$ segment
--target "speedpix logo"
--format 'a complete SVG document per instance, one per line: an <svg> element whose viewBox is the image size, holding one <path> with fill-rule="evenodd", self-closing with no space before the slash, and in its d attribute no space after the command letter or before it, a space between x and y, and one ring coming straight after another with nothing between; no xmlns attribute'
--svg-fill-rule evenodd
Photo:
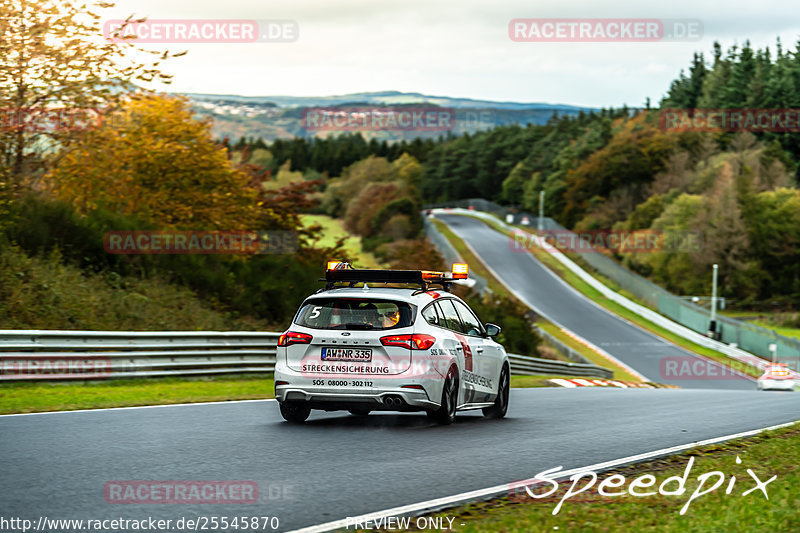
<svg viewBox="0 0 800 533"><path fill-rule="evenodd" d="M628 481L623 474L613 474L600 478L594 471L588 470L575 473L567 478L572 482L566 492L561 489L559 481L565 481L561 466L540 472L533 479L510 483L508 497L514 501L527 498L540 501L558 501L551 514L556 515L567 501L595 502L602 499L611 502L616 498L628 496L639 498L659 495L664 496L682 496L690 491L686 486L695 487L679 511L680 516L686 514L694 500L720 489L725 484L725 495L737 494L733 490L741 490L742 485L747 483L747 489L738 494L742 497L763 495L765 500L769 500L767 486L776 479L777 474L763 481L760 476L748 467L745 473L750 477L737 480L737 476L731 475L728 479L723 471L713 471L697 475L696 481L689 478L696 460L694 456L690 457L682 475L669 476L659 484L655 475L644 474L635 478L626 486ZM587 492L597 484L596 496ZM737 455L735 463L741 465L742 461Z"/></svg>

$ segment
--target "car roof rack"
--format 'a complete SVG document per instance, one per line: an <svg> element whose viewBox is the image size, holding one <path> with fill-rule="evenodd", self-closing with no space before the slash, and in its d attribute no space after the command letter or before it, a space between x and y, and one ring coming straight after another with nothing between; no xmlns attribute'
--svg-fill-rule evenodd
<svg viewBox="0 0 800 533"><path fill-rule="evenodd" d="M336 283L347 283L349 287L353 287L358 283L390 283L418 285L421 289L413 294L425 293L434 285L439 285L444 290L449 291L453 281L464 279L468 278L468 265L457 263L453 265L452 273L435 271L415 270L369 269L353 269L349 263L340 261L330 261L327 267L324 279L319 280L327 282L324 290L330 290L337 287Z"/></svg>

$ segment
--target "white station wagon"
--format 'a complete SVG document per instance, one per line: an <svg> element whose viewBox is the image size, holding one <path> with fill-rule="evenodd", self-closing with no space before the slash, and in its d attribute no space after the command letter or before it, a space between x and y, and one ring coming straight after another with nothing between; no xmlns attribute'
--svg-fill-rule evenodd
<svg viewBox="0 0 800 533"><path fill-rule="evenodd" d="M458 410L482 409L486 417L500 418L505 416L509 401L509 363L505 348L492 339L501 331L495 324L483 324L463 300L448 292L452 281L468 278L467 264L454 264L452 273L405 270L356 270L346 263L330 262L326 274L327 286L303 301L289 329L279 337L275 373L275 394L282 416L290 422L305 422L313 408L326 411L347 410L355 416L366 416L372 411L422 411L441 424L452 424Z"/></svg>

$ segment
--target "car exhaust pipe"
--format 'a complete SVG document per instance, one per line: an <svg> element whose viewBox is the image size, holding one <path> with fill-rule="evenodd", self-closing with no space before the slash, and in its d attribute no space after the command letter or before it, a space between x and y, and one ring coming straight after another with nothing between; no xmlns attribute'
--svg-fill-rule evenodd
<svg viewBox="0 0 800 533"><path fill-rule="evenodd" d="M397 408L403 406L403 401L400 397L396 396L387 396L384 401L384 404L388 407L393 408Z"/></svg>

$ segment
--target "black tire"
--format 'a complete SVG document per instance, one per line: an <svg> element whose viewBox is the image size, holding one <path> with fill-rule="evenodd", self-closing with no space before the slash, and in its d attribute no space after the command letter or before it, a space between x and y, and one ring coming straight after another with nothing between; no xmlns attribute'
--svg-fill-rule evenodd
<svg viewBox="0 0 800 533"><path fill-rule="evenodd" d="M504 365L500 375L499 384L499 391L497 397L493 406L482 409L483 415L489 418L503 418L506 414L509 402L510 382L508 367Z"/></svg>
<svg viewBox="0 0 800 533"><path fill-rule="evenodd" d="M281 414L286 421L293 423L302 423L309 417L311 410L308 406L301 404L294 404L280 403L280 410Z"/></svg>
<svg viewBox="0 0 800 533"><path fill-rule="evenodd" d="M437 410L429 412L429 416L442 425L450 425L455 421L458 398L458 379L456 367L454 366L449 370L443 386L441 405Z"/></svg>
<svg viewBox="0 0 800 533"><path fill-rule="evenodd" d="M370 414L371 410L366 408L352 408L354 409L349 409L349 411L352 415L357 416L366 416Z"/></svg>

